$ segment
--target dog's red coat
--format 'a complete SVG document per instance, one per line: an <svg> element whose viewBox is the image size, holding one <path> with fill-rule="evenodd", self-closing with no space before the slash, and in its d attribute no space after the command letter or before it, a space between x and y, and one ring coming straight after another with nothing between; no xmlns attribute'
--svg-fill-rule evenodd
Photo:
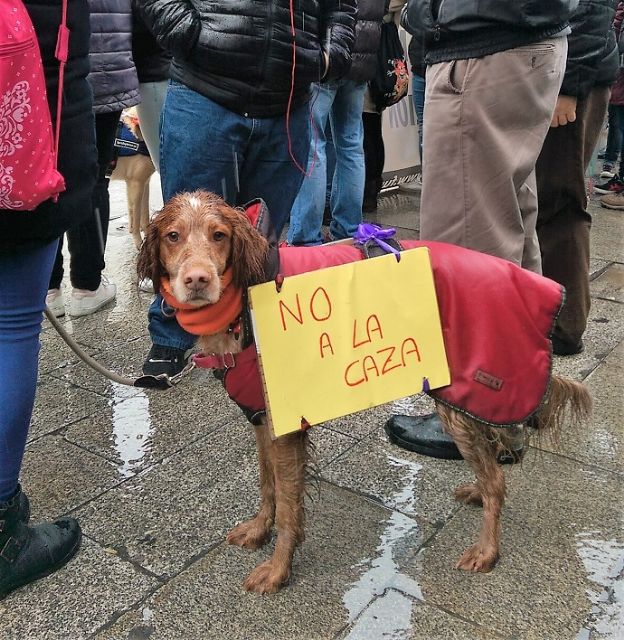
<svg viewBox="0 0 624 640"><path fill-rule="evenodd" d="M553 281L523 269L507 261L453 245L433 242L404 241L404 249L428 247L433 270L447 357L451 374L451 385L429 392L434 398L482 422L497 426L513 425L524 422L536 411L547 391L551 373L552 356L550 334L563 300L563 288ZM364 257L359 249L349 245L332 244L315 247L280 247L280 271L285 277L360 260ZM256 411L265 408L257 364L250 360L251 347L244 362L228 370L224 383L230 397L242 407ZM406 299L418 293L405 291Z"/></svg>

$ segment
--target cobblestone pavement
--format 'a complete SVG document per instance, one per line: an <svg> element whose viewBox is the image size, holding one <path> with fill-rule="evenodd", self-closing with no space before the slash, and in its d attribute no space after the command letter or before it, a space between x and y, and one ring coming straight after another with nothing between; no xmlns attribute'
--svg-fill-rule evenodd
<svg viewBox="0 0 624 640"><path fill-rule="evenodd" d="M326 640L333 639L612 639L624 637L624 535L622 518L624 498L624 415L621 377L624 357L624 212L607 210L593 203L592 308L584 354L555 360L555 371L583 380L594 394L595 414L583 430L565 432L557 450L544 443L531 451L521 467L507 469L508 497L502 518L502 556L490 574L470 575L452 568L460 553L477 532L480 512L453 502L452 488L471 476L463 462L432 460L389 445L382 423L394 412L418 413L428 407L427 400L416 396L315 427L310 434L317 448L317 489L308 505L307 539L296 554L292 582L275 596L251 596L240 587L247 572L270 553L270 547L251 553L225 545L225 534L233 524L252 514L257 503L255 442L250 427L210 373L195 371L176 388L167 392L143 391L110 383L83 366L47 322L42 339L40 386L21 480L32 501L34 521L70 513L79 518L85 534L81 553L61 572L18 591L0 603L0 639L276 639ZM127 230L123 184L112 184L114 214L107 253L108 273L120 287L117 302L93 316L62 322L85 349L105 365L123 373L137 374L148 347L146 312L151 296L137 292L134 270L136 253ZM383 196L374 221L398 227L402 236L417 235L419 197L396 192ZM152 207L159 207L158 186L153 183Z"/></svg>

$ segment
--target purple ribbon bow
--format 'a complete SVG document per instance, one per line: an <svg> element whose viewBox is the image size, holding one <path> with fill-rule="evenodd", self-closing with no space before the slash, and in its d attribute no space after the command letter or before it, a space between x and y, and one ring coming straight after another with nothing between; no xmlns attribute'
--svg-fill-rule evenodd
<svg viewBox="0 0 624 640"><path fill-rule="evenodd" d="M391 228L383 229L379 226L371 223L361 223L353 237L356 243L363 245L370 240L374 241L375 243L387 253L393 253L400 260L400 252L394 247L383 241L390 238L396 234L396 228Z"/></svg>

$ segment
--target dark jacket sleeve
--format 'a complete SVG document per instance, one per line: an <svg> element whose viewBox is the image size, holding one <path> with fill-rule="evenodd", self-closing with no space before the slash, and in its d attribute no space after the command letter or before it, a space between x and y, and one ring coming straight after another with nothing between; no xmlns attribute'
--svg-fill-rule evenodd
<svg viewBox="0 0 624 640"><path fill-rule="evenodd" d="M595 85L608 85L614 81L619 64L614 32L612 27L617 1L613 0L581 0L570 20L572 32L568 37L568 53L566 70L560 94L582 98L586 96Z"/></svg>
<svg viewBox="0 0 624 640"><path fill-rule="evenodd" d="M190 0L142 0L142 11L144 19L148 27L162 48L183 59L187 57L196 45L201 29L201 21L198 13Z"/></svg>
<svg viewBox="0 0 624 640"><path fill-rule="evenodd" d="M357 0L328 0L321 2L320 31L320 38L323 51L329 55L329 68L323 79L328 80L339 79L347 74L351 65L351 53L355 39L355 26L357 15Z"/></svg>

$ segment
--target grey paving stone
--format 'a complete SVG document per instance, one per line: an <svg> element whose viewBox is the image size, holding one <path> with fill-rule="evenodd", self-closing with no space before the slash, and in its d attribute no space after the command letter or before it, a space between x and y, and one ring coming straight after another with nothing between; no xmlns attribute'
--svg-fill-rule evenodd
<svg viewBox="0 0 624 640"><path fill-rule="evenodd" d="M590 248L591 256L595 259L600 259L618 262L623 260L624 252L624 218L621 211L615 210L610 210L602 207L595 200L590 203L589 211L594 218L594 222L590 237Z"/></svg>
<svg viewBox="0 0 624 640"><path fill-rule="evenodd" d="M234 419L244 419L239 409L227 396L221 383L214 378L211 373L197 370L178 385L165 391L142 390L137 394L110 405L104 410L69 427L65 432L66 439L114 462L121 476L128 477L162 460L225 423Z"/></svg>
<svg viewBox="0 0 624 640"><path fill-rule="evenodd" d="M616 301L621 303L624 302L624 264L612 264L597 278L592 282L592 295L610 300Z"/></svg>
<svg viewBox="0 0 624 640"><path fill-rule="evenodd" d="M539 446L544 449L558 452L585 463L590 463L599 467L624 474L624 394L622 390L621 363L624 358L624 341L584 380L593 398L593 413L587 424L564 427L557 449L546 438ZM624 498L624 488L622 488L622 498Z"/></svg>
<svg viewBox="0 0 624 640"><path fill-rule="evenodd" d="M158 575L168 575L179 572L191 558L222 541L229 530L238 522L254 515L257 504L257 461L254 437L250 427L241 420L223 427L171 457L141 473L77 511L85 531L103 546L120 549L131 559Z"/></svg>
<svg viewBox="0 0 624 640"><path fill-rule="evenodd" d="M75 385L92 391L108 398L113 403L120 402L141 392L138 388L123 385L113 382L89 366L80 359L73 363L50 372L51 376L71 383ZM141 368L149 347L148 339L134 339L111 346L105 339L101 344L102 348L95 353L93 357L101 365L119 375L134 379L141 374Z"/></svg>
<svg viewBox="0 0 624 640"><path fill-rule="evenodd" d="M339 485L371 497L388 507L414 517L422 526L429 525L441 526L457 508L453 495L454 486L472 479L472 473L463 461L437 460L406 451L377 439L371 439L357 444L322 470L323 477Z"/></svg>
<svg viewBox="0 0 624 640"><path fill-rule="evenodd" d="M120 294L117 300L111 303L94 314L75 318L68 317L63 324L67 331L80 343L96 349L105 349L126 342L139 336L147 335L147 310L149 306L149 300L145 300L142 294L136 293L125 296Z"/></svg>
<svg viewBox="0 0 624 640"><path fill-rule="evenodd" d="M582 353L572 356L554 356L553 371L558 374L581 380L591 373L624 338L624 311L619 303L593 298L586 332L583 337L585 348Z"/></svg>
<svg viewBox="0 0 624 640"><path fill-rule="evenodd" d="M108 403L106 399L100 395L49 375L45 375L40 377L28 438L30 442L35 439L104 409Z"/></svg>
<svg viewBox="0 0 624 640"><path fill-rule="evenodd" d="M40 376L55 369L76 363L79 357L69 348L55 329L46 319L44 322L44 328L40 338L41 348L39 359L39 372ZM89 355L93 356L98 350L87 345L79 344Z"/></svg>
<svg viewBox="0 0 624 640"><path fill-rule="evenodd" d="M254 640L299 638L309 640L329 639L357 617L372 598L397 585L412 595L419 592L418 584L403 574L402 567L417 550L422 540L417 523L401 514L393 513L349 492L324 485L307 528L306 540L295 556L291 583L274 596L260 596L246 593L241 585L247 573L270 553L270 548L251 553L222 544L192 564L134 611L125 615L112 627L97 636L97 640L148 637L155 639L221 638Z"/></svg>
<svg viewBox="0 0 624 640"><path fill-rule="evenodd" d="M28 446L25 454L21 479L25 492L30 496L33 517L42 519L55 517L68 512L114 486L123 480L111 463L68 442L60 436L49 435L41 438Z"/></svg>
<svg viewBox="0 0 624 640"><path fill-rule="evenodd" d="M369 640L381 638L392 638L398 640L494 640L502 636L464 621L460 617L451 615L414 599L398 591L388 590L385 594L376 599L349 628L338 637L342 640Z"/></svg>
<svg viewBox="0 0 624 640"><path fill-rule="evenodd" d="M131 564L107 552L88 539L83 537L81 549L76 557L64 568L51 576L22 588L0 602L1 637L5 640L82 640L88 638L111 619L132 606L143 598L158 585L158 581L137 571Z"/></svg>
<svg viewBox="0 0 624 640"><path fill-rule="evenodd" d="M510 638L574 640L604 592L614 583L617 570L624 561L624 535L621 524L621 514L615 505L621 502L621 480L607 473L601 473L560 457L545 454L529 469L521 469L511 481L508 500L503 510L501 557L493 571L487 574L474 574L453 569L460 553L476 539L481 519L481 509L463 507L412 563L408 572L422 586L423 601ZM616 615L622 601L616 597L614 608ZM596 639L618 637L595 635ZM611 621L602 619L607 626Z"/></svg>

